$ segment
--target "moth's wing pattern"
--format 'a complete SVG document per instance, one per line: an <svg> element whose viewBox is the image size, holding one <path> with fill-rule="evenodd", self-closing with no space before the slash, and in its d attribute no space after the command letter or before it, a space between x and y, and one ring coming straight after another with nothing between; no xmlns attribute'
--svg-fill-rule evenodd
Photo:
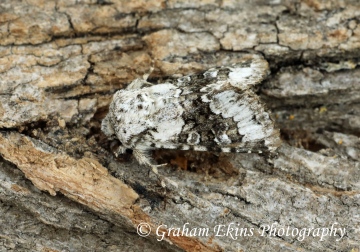
<svg viewBox="0 0 360 252"><path fill-rule="evenodd" d="M273 121L256 94L250 90L237 91L225 88L208 93L201 93L197 97L188 95L182 104L184 109L183 118L185 125L179 136L177 141L183 145L179 149L207 150L224 152L274 151L280 145L279 130L275 129Z"/></svg>
<svg viewBox="0 0 360 252"><path fill-rule="evenodd" d="M244 58L241 62L228 66L211 69L202 74L186 76L172 82L182 90L180 99L176 98L173 102L180 102L181 106L184 110L182 117L185 126L176 140L179 145L175 147L179 149L204 151L208 150L222 152L274 151L281 143L278 130L276 129L268 111L252 89L253 86L261 81L268 73L268 63L259 57L250 56ZM166 144L158 142L154 144L156 148L170 148Z"/></svg>
<svg viewBox="0 0 360 252"><path fill-rule="evenodd" d="M253 86L259 83L268 75L269 69L268 63L263 59L259 56L255 55L245 55L241 61L228 66L219 67L210 69L203 73L195 75L191 75L180 78L172 82L174 84L182 88L192 86L196 89L197 86L203 86L203 92L209 92L213 89L219 89L223 83L228 83L232 87L236 89L243 90L248 89Z"/></svg>
<svg viewBox="0 0 360 252"><path fill-rule="evenodd" d="M145 85L138 81L131 84L130 88L121 90L116 93L110 106L109 113L101 128L114 132L124 147L136 150L139 160L143 163L150 164L141 155L146 151L159 148L166 149L177 149L203 151L236 152L263 151L274 151L280 144L279 133L264 106L252 89L252 86L258 83L267 75L268 67L267 62L258 57L244 57L241 62L229 66L211 69L202 74L187 76L161 84L151 86Z"/></svg>

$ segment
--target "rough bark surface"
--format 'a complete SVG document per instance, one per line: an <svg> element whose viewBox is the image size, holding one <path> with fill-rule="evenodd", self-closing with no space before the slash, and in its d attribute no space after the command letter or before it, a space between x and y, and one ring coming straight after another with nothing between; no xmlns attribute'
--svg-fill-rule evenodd
<svg viewBox="0 0 360 252"><path fill-rule="evenodd" d="M212 0L190 1L142 1L102 0L68 1L2 0L0 7L0 251L360 251L360 71L360 2L356 0L338 0L218 1ZM260 96L271 110L281 131L283 143L276 156L270 160L257 154L223 154L170 151L157 151L153 153L155 160L170 163L158 170L164 178L166 188L144 167L139 166L128 153L117 158L112 153L113 146L100 131L101 121L105 116L113 94L136 78L151 72L149 79L155 81L200 72L209 68L236 62L245 53L262 55L269 63L272 72L259 87ZM323 230L334 225L346 230L342 238L339 233L320 238L314 230L302 240L295 236L259 232L262 226L271 225L278 228ZM149 223L150 236L142 237L137 234L138 223ZM200 228L209 228L208 235L192 234ZM186 236L176 232L176 228L182 229L185 224L189 230ZM156 232L161 233L168 233L162 242ZM216 234L216 225L224 225L221 232ZM226 233L229 227L240 229L236 237L234 229Z"/></svg>

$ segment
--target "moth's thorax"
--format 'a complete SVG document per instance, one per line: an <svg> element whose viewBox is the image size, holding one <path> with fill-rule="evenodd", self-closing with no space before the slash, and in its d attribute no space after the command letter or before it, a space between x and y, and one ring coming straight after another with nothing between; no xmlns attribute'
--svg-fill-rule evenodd
<svg viewBox="0 0 360 252"><path fill-rule="evenodd" d="M153 137L153 141L166 141L171 139L180 133L184 123L181 118L183 110L178 101L181 91L172 84L160 84L141 89L131 90L121 90L116 93L110 108L112 114L114 127L117 136L121 143L132 148L138 142L140 134L145 140Z"/></svg>

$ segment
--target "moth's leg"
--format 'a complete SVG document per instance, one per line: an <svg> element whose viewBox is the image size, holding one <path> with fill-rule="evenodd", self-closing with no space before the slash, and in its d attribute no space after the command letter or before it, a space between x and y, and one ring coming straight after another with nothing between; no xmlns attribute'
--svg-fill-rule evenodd
<svg viewBox="0 0 360 252"><path fill-rule="evenodd" d="M125 153L127 148L123 146L119 146L114 154L115 154L116 157L118 157L118 155L123 154Z"/></svg>
<svg viewBox="0 0 360 252"><path fill-rule="evenodd" d="M149 166L153 172L157 175L158 175L158 172L157 167L165 166L167 164L156 165L152 164L151 160L152 160L148 153L148 152L141 150L137 149L133 149L133 154L136 159L139 163L139 164Z"/></svg>
<svg viewBox="0 0 360 252"><path fill-rule="evenodd" d="M142 150L134 149L133 150L133 154L139 163L139 164L148 166L152 169L149 171L149 175L150 175L150 171L152 171L155 175L159 181L160 185L164 188L168 187L167 184L172 185L172 186L177 184L175 183L169 179L166 178L158 173L158 171L157 167L163 166L167 164L155 165L151 163L151 158L148 153L148 152Z"/></svg>
<svg viewBox="0 0 360 252"><path fill-rule="evenodd" d="M150 161L151 159L147 151L145 151L137 149L133 149L133 154L136 159L137 160L139 164L144 165L151 166L151 162Z"/></svg>

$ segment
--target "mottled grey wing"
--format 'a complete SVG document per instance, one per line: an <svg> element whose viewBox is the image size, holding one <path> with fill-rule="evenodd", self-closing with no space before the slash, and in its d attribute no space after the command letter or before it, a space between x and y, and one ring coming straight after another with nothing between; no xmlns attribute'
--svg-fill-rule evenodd
<svg viewBox="0 0 360 252"><path fill-rule="evenodd" d="M255 55L246 55L241 58L240 62L235 63L231 65L214 68L208 70L204 73L186 76L172 81L170 82L175 85L182 88L186 87L187 88L192 87L195 92L199 87L203 87L202 92L209 92L212 90L222 88L221 86L225 83L230 87L237 90L246 90L259 83L268 75L269 69L268 63L264 59L259 56ZM187 93L185 91L183 94Z"/></svg>
<svg viewBox="0 0 360 252"><path fill-rule="evenodd" d="M187 94L185 99L181 103L184 110L182 118L185 123L183 129L179 135L177 142L183 145L178 148L180 149L207 150L223 152L237 152L260 151L273 151L280 145L279 133L264 106L257 95L252 90L245 90L239 91L224 88L224 89L213 91L209 93L198 93L194 95Z"/></svg>
<svg viewBox="0 0 360 252"><path fill-rule="evenodd" d="M184 122L183 128L176 141L180 145L176 148L183 149L190 149L202 151L209 150L223 152L273 151L280 145L279 131L275 127L269 113L259 98L252 90L253 86L258 83L267 75L268 67L267 62L259 57L251 55L252 56L245 56L241 62L228 66L211 69L202 74L183 77L171 82L182 90L180 98L175 100L181 100L180 104L183 109L182 118ZM156 148L167 148L166 144L162 147L156 144Z"/></svg>
<svg viewBox="0 0 360 252"><path fill-rule="evenodd" d="M211 69L202 74L189 76L161 84L140 88L141 82L135 89L121 90L116 93L110 107L108 119L117 137L125 147L140 150L147 150L159 148L168 149L190 149L200 151L244 152L253 151L273 151L280 145L279 132L275 128L273 122L256 94L251 90L252 86L262 80L267 71L267 63L259 58L246 58L241 62L230 66Z"/></svg>

